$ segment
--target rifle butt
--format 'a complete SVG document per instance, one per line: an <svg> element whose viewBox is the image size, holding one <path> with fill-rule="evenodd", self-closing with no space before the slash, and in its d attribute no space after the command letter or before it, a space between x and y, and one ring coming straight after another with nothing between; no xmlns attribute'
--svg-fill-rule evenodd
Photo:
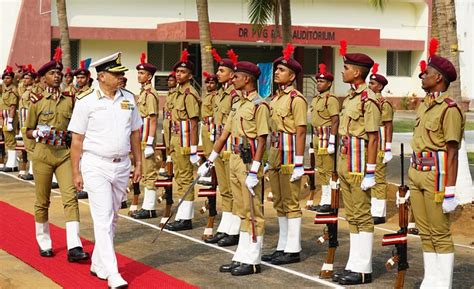
<svg viewBox="0 0 474 289"><path fill-rule="evenodd" d="M319 275L321 279L328 279L332 277L333 273L333 266L336 248L337 247L329 247L327 253L326 259L320 271Z"/></svg>
<svg viewBox="0 0 474 289"><path fill-rule="evenodd" d="M399 289L404 288L404 282L405 278L406 270L400 270L402 271L398 271L397 276L394 287L395 289Z"/></svg>
<svg viewBox="0 0 474 289"><path fill-rule="evenodd" d="M205 227L204 232L202 236L202 240L205 240L211 237L213 237L213 229L215 217L213 216L209 216L207 222L206 229Z"/></svg>

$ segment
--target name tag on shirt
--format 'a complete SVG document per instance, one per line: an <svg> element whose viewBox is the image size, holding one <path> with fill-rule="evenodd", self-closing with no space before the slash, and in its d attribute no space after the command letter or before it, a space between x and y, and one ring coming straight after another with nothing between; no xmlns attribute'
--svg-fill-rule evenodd
<svg viewBox="0 0 474 289"><path fill-rule="evenodd" d="M128 100L124 100L119 104L121 105L121 109L128 110L133 110L134 108L134 104L132 103Z"/></svg>

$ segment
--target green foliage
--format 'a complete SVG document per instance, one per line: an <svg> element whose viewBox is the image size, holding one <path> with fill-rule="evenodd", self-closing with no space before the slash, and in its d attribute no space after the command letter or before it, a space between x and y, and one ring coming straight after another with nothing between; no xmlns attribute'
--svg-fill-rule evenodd
<svg viewBox="0 0 474 289"><path fill-rule="evenodd" d="M408 110L410 105L410 102L408 97L406 96L402 98L401 102L401 106L404 110Z"/></svg>
<svg viewBox="0 0 474 289"><path fill-rule="evenodd" d="M274 10L278 0L248 0L249 6L248 5L249 10L249 17L251 24L252 22L254 32L258 32L262 31L265 26L274 16Z"/></svg>
<svg viewBox="0 0 474 289"><path fill-rule="evenodd" d="M388 2L388 0L369 0L370 3L374 8L379 9L382 11L384 10L386 2Z"/></svg>

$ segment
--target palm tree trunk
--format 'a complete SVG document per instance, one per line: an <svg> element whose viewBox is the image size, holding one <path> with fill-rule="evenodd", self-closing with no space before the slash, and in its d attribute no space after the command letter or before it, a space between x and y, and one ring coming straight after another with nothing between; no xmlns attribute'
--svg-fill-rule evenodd
<svg viewBox="0 0 474 289"><path fill-rule="evenodd" d="M60 31L60 43L63 53L62 58L62 62L65 67L72 67L71 64L70 42L67 18L66 0L56 0L57 11L59 27Z"/></svg>
<svg viewBox="0 0 474 289"><path fill-rule="evenodd" d="M211 54L212 44L211 39L209 18L208 9L208 4L207 0L196 0L198 18L198 22L200 35L200 48L201 54L202 70L210 73L214 73L213 63L213 59ZM204 77L202 80L202 85L203 91L205 88Z"/></svg>
<svg viewBox="0 0 474 289"><path fill-rule="evenodd" d="M291 13L291 9L290 0L280 0L281 10L280 8L282 20L282 41L283 47L285 47L287 43L291 43L292 39L292 34Z"/></svg>

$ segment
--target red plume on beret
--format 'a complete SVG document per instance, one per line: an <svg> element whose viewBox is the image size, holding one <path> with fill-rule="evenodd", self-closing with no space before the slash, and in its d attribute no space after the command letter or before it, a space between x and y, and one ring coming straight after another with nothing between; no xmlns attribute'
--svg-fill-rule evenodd
<svg viewBox="0 0 474 289"><path fill-rule="evenodd" d="M209 72L205 71L203 71L203 75L205 78L209 78L211 75Z"/></svg>
<svg viewBox="0 0 474 289"><path fill-rule="evenodd" d="M145 52L142 52L141 55L140 59L140 63L143 64L145 63L146 56Z"/></svg>
<svg viewBox="0 0 474 289"><path fill-rule="evenodd" d="M347 52L347 41L345 40L341 40L340 43L339 53L341 56L345 56Z"/></svg>
<svg viewBox="0 0 474 289"><path fill-rule="evenodd" d="M322 63L320 64L319 65L319 73L322 74L326 74L326 64Z"/></svg>
<svg viewBox="0 0 474 289"><path fill-rule="evenodd" d="M185 62L189 61L188 60L189 52L188 53L187 49L184 49L181 54L181 56L180 61Z"/></svg>
<svg viewBox="0 0 474 289"><path fill-rule="evenodd" d="M62 50L59 45L55 50L55 53L53 57L53 60L58 63L61 62L62 56Z"/></svg>
<svg viewBox="0 0 474 289"><path fill-rule="evenodd" d="M291 57L292 56L295 49L295 47L290 43L288 43L282 52L283 54L284 59L288 61Z"/></svg>
<svg viewBox="0 0 474 289"><path fill-rule="evenodd" d="M81 60L80 63L80 69L85 69L85 60Z"/></svg>
<svg viewBox="0 0 474 289"><path fill-rule="evenodd" d="M227 55L231 60L234 65L237 64L238 60L238 56L239 57L233 50L234 49L231 49L227 51Z"/></svg>
<svg viewBox="0 0 474 289"><path fill-rule="evenodd" d="M64 74L67 74L71 73L71 68L69 67L66 68L66 73Z"/></svg>
<svg viewBox="0 0 474 289"><path fill-rule="evenodd" d="M28 71L34 72L34 70L31 64L28 64Z"/></svg>
<svg viewBox="0 0 474 289"><path fill-rule="evenodd" d="M433 37L430 41L429 48L429 57L430 57L436 54L439 44L439 43L438 39L434 38Z"/></svg>
<svg viewBox="0 0 474 289"><path fill-rule="evenodd" d="M8 65L7 64L5 71L7 73L12 73L13 71L13 67Z"/></svg>
<svg viewBox="0 0 474 289"><path fill-rule="evenodd" d="M215 48L212 48L211 53L213 57L218 63L221 62L222 59Z"/></svg>
<svg viewBox="0 0 474 289"><path fill-rule="evenodd" d="M378 63L374 63L374 64L371 71L373 75L374 74L377 74L379 66L379 65Z"/></svg>
<svg viewBox="0 0 474 289"><path fill-rule="evenodd" d="M419 64L421 72L422 73L424 73L426 71L427 65L426 61L425 60L421 60Z"/></svg>

